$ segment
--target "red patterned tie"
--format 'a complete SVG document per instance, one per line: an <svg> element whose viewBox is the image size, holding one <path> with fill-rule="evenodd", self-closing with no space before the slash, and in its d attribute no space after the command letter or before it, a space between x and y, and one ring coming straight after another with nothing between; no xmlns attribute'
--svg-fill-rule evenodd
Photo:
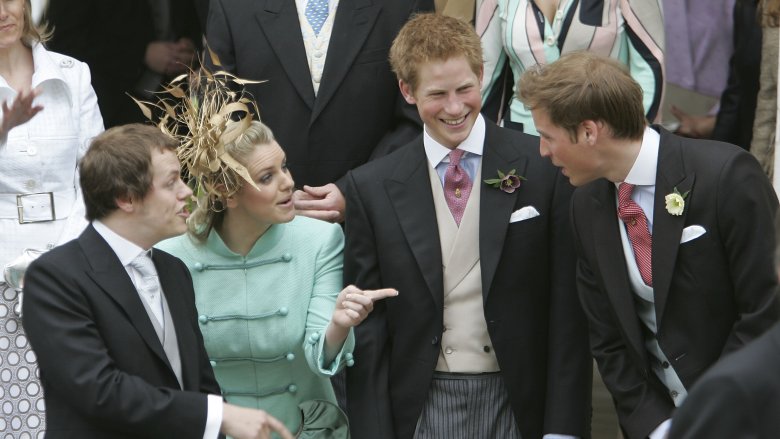
<svg viewBox="0 0 780 439"><path fill-rule="evenodd" d="M641 207L631 199L631 194L634 188L633 184L622 183L618 190L618 216L625 223L628 235L642 279L647 285L652 287L652 270L651 266L652 240L648 225L647 219Z"/></svg>
<svg viewBox="0 0 780 439"><path fill-rule="evenodd" d="M470 194L472 184L468 175L459 165L461 159L464 153L463 150L456 149L451 151L449 155L450 161L445 173L444 188L444 194L449 208L458 226L459 226Z"/></svg>

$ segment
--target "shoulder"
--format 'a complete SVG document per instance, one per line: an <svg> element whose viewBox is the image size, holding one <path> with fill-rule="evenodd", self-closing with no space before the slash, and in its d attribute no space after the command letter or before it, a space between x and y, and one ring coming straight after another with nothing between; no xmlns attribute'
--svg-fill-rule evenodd
<svg viewBox="0 0 780 439"><path fill-rule="evenodd" d="M292 221L283 225L287 230L287 234L300 245L311 246L315 244L324 245L338 245L343 242L343 231L339 225L320 220L314 219L300 215L297 215Z"/></svg>
<svg viewBox="0 0 780 439"><path fill-rule="evenodd" d="M413 161L422 163L425 158L422 136L420 135L413 140L389 154L371 161L352 170L349 174L356 183L367 183L373 181L380 181L392 176L397 168L399 164Z"/></svg>
<svg viewBox="0 0 780 439"><path fill-rule="evenodd" d="M60 69L61 72L66 75L73 74L79 74L85 71L89 72L89 68L87 64L72 57L71 56L51 51L40 45L33 50L34 58L46 57L51 61L53 65Z"/></svg>
<svg viewBox="0 0 780 439"><path fill-rule="evenodd" d="M197 243L188 234L184 234L160 242L155 245L154 244L155 252L161 254L164 259L173 258L179 259L185 262L194 258L196 252L201 246Z"/></svg>

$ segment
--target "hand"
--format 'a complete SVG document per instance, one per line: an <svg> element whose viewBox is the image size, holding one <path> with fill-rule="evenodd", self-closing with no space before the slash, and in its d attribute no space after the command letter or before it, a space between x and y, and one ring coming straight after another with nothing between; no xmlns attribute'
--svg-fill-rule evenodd
<svg viewBox="0 0 780 439"><path fill-rule="evenodd" d="M23 124L29 121L39 112L44 108L39 105L33 106L33 100L42 93L39 87L31 90L24 89L19 92L9 107L7 101L2 102L2 112L3 116L2 123L0 127L0 138L5 138L9 131L15 127Z"/></svg>
<svg viewBox="0 0 780 439"><path fill-rule="evenodd" d="M313 187L304 185L303 190L296 190L293 195L293 201L297 213L305 216L330 222L343 222L344 218L345 204L345 200L339 188L334 183L330 183L323 186Z"/></svg>
<svg viewBox="0 0 780 439"><path fill-rule="evenodd" d="M144 61L148 68L157 73L167 76L177 75L186 72L194 56L194 46L191 40L187 39L181 39L177 42L157 41L149 43L147 46Z"/></svg>
<svg viewBox="0 0 780 439"><path fill-rule="evenodd" d="M338 295L333 315L331 319L331 323L342 328L350 328L359 325L368 315L373 309L374 302L389 297L393 297L399 294L397 290L389 288L374 290L362 290L352 285L343 289Z"/></svg>
<svg viewBox="0 0 780 439"><path fill-rule="evenodd" d="M241 407L225 403L223 406L223 417L220 432L236 439L271 439L271 432L276 432L283 439L294 439L292 435L282 423L275 418L267 414L265 411Z"/></svg>
<svg viewBox="0 0 780 439"><path fill-rule="evenodd" d="M670 109L671 113L679 120L680 124L678 128L675 132L680 135L693 138L709 138L714 130L715 121L716 117L708 115L700 116L691 115L685 112L676 106L672 105Z"/></svg>

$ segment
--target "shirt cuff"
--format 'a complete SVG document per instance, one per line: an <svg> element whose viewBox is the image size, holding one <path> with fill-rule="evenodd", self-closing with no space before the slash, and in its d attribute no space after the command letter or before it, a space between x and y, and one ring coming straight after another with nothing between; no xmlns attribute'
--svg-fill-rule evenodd
<svg viewBox="0 0 780 439"><path fill-rule="evenodd" d="M207 417L205 430L203 435L203 439L214 439L218 438L223 414L223 400L221 396L217 395L210 395L207 395L208 406L207 407Z"/></svg>
<svg viewBox="0 0 780 439"><path fill-rule="evenodd" d="M671 419L667 419L658 426L648 437L650 439L662 439L666 438L668 433L671 426Z"/></svg>
<svg viewBox="0 0 780 439"><path fill-rule="evenodd" d="M557 434L545 434L542 439L581 439L577 436L565 435Z"/></svg>

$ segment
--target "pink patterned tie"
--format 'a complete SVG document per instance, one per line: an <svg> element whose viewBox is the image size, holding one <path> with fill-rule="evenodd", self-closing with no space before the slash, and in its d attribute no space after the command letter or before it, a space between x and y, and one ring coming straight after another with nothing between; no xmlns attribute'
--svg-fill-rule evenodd
<svg viewBox="0 0 780 439"><path fill-rule="evenodd" d="M622 183L618 190L618 216L625 223L629 239L632 245L635 257L642 279L647 285L652 287L652 270L651 266L652 240L649 230L647 219L641 207L634 202L630 197L634 187L632 184Z"/></svg>
<svg viewBox="0 0 780 439"><path fill-rule="evenodd" d="M469 176L459 165L461 159L464 153L464 150L454 149L449 153L450 161L445 173L444 188L444 194L449 208L458 226L459 226L470 194L472 185Z"/></svg>

